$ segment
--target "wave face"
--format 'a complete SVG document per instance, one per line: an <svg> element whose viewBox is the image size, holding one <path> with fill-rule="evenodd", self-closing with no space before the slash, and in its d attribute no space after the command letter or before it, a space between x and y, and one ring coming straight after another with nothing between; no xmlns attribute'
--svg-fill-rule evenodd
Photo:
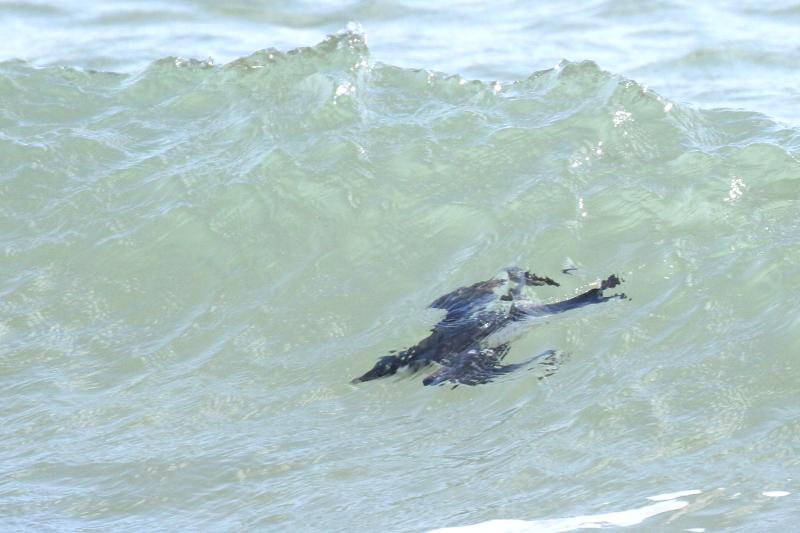
<svg viewBox="0 0 800 533"><path fill-rule="evenodd" d="M511 83L492 83L378 63L359 32L343 32L307 49L264 50L222 65L170 57L128 74L0 62L0 341L0 382L4 395L5 524L34 528L127 528L312 529L416 530L509 518L580 516L639 506L642 496L692 485L711 493L696 515L689 506L668 527L714 529L788 520L792 510L761 492L786 488L786 469L796 467L797 409L785 400L796 395L798 338L800 131L750 111L686 107L590 62L566 62ZM348 381L368 369L379 355L415 343L440 316L425 305L452 289L484 279L513 264L553 276L568 265L578 269L535 294L542 300L567 296L601 276L619 273L632 300L549 321L514 344L509 361L553 348L570 357L544 382L524 371L492 386L428 389L413 380L394 379L352 387ZM736 494L750 495L743 512Z"/></svg>

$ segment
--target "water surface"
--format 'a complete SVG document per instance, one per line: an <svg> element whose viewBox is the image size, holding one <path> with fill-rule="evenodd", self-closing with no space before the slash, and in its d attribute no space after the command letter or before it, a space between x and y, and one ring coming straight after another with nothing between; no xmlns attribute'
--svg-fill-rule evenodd
<svg viewBox="0 0 800 533"><path fill-rule="evenodd" d="M675 93L647 86L647 72L688 73L684 67L606 66L626 48L615 41L569 60L548 62L488 51L488 67L468 53L438 57L445 70L398 46L399 61L381 52L393 33L345 31L318 43L318 29L339 19L302 19L308 8L277 9L285 36L261 32L249 51L211 61L187 58L180 45L147 61L130 45L121 54L89 39L59 52L57 33L24 60L6 58L0 65L0 385L3 391L2 522L7 529L418 531L508 518L530 531L568 531L588 523L657 530L782 530L797 519L798 423L798 217L800 131L792 121L792 93L772 100L769 92L723 106L730 91L686 101L705 81ZM571 295L612 272L622 275L630 299L554 317L516 342L508 359L516 362L553 347L564 357L558 372L546 379L525 371L481 387L422 387L420 374L350 386L380 356L418 341L441 314L425 307L441 294L491 276L511 264L558 278L562 287L535 288L531 295L546 301ZM68 4L8 4L1 9L8 20L98 32L123 27L121 42L161 23L164 4L78 13ZM688 8L665 3L640 11L637 4L592 3L588 13L525 10L515 3L500 10L517 25L519 12L542 18L554 34L601 20L658 28L660 11ZM181 21L213 20L216 33L255 14L251 4L228 8L184 2ZM384 11L355 4L347 8L371 21L415 20L426 7L400 3ZM731 17L767 17L778 28L795 12L734 12ZM730 78L757 85L714 55L701 56ZM464 5L464 34L481 9ZM311 31L302 48L279 45ZM766 53L767 45L742 44L751 53ZM788 66L764 67L788 76Z"/></svg>

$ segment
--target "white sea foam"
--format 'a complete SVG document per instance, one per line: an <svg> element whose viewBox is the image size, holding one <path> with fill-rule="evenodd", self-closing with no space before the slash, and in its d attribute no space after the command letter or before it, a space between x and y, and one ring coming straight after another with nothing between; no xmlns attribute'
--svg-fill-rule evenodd
<svg viewBox="0 0 800 533"><path fill-rule="evenodd" d="M640 524L647 519L660 514L678 510L687 506L688 502L680 500L666 500L639 508L602 514L588 515L564 518L528 521L524 520L502 519L489 521L462 527L451 527L434 530L434 533L456 532L461 533L551 533L564 532L587 528L602 528L614 526L626 527Z"/></svg>
<svg viewBox="0 0 800 533"><path fill-rule="evenodd" d="M785 491L765 491L761 493L763 496L776 498L783 497L790 495L792 493Z"/></svg>

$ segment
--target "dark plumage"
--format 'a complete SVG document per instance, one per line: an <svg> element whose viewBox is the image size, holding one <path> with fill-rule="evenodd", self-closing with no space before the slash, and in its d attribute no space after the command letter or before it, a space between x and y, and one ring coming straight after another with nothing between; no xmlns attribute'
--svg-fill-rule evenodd
<svg viewBox="0 0 800 533"><path fill-rule="evenodd" d="M440 384L448 381L456 384L475 385L489 382L496 377L527 365L534 360L555 353L551 350L521 363L503 365L502 360L509 350L509 344L519 327L534 319L617 298L624 299L624 294L603 295L603 291L617 286L622 281L615 275L611 275L596 287L572 298L549 304L538 304L524 297L523 290L525 285L560 285L548 277L540 277L517 268L508 268L504 277L492 279L457 289L435 300L429 307L445 310L446 316L432 328L431 334L414 346L394 354L381 357L371 370L357 378L353 382L367 381L394 374L404 366L415 372L436 362L441 367L422 381L426 385ZM507 285L509 290L504 294L500 293Z"/></svg>

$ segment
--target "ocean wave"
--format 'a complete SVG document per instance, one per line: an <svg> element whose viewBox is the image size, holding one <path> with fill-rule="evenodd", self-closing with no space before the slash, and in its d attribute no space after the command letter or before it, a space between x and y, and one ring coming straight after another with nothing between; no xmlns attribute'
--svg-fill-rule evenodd
<svg viewBox="0 0 800 533"><path fill-rule="evenodd" d="M416 512L420 499L463 520L496 496L518 509L533 499L547 502L550 516L583 516L571 502L576 492L595 507L605 501L600 487L624 498L628 483L663 482L663 474L697 465L706 481L737 475L744 455L751 475L776 479L797 435L784 405L797 387L791 374L797 256L800 131L761 114L742 109L707 109L682 103L588 61L562 63L514 81L468 79L455 74L385 64L374 58L361 32L345 30L314 46L285 51L265 49L224 64L166 56L131 74L34 65L21 61L0 62L0 254L0 326L2 378L11 395L14 454L26 458L10 483L32 508L97 517L111 501L124 502L120 514L137 517L136 505L168 521L177 507L195 509L210 494L229 494L259 514L265 497L276 524L352 522L356 505L367 529L384 529L396 521L385 512L403 486L407 530L432 524ZM514 346L509 361L553 347L573 354L556 375L540 383L523 374L491 388L424 396L407 380L353 390L348 381L384 353L417 339L437 318L425 306L436 297L515 264L556 276L567 260L579 269L559 279L565 295L612 271L625 277L630 302L601 311L550 321ZM348 495L346 504L309 492L309 479L327 481ZM78 470L95 494L62 496ZM674 502L620 506L644 514L665 509ZM189 449L199 467L173 474ZM768 424L753 423L753 408L775 414ZM650 462L633 469L630 456ZM469 480L491 480L476 491ZM766 505L789 500L765 496Z"/></svg>

